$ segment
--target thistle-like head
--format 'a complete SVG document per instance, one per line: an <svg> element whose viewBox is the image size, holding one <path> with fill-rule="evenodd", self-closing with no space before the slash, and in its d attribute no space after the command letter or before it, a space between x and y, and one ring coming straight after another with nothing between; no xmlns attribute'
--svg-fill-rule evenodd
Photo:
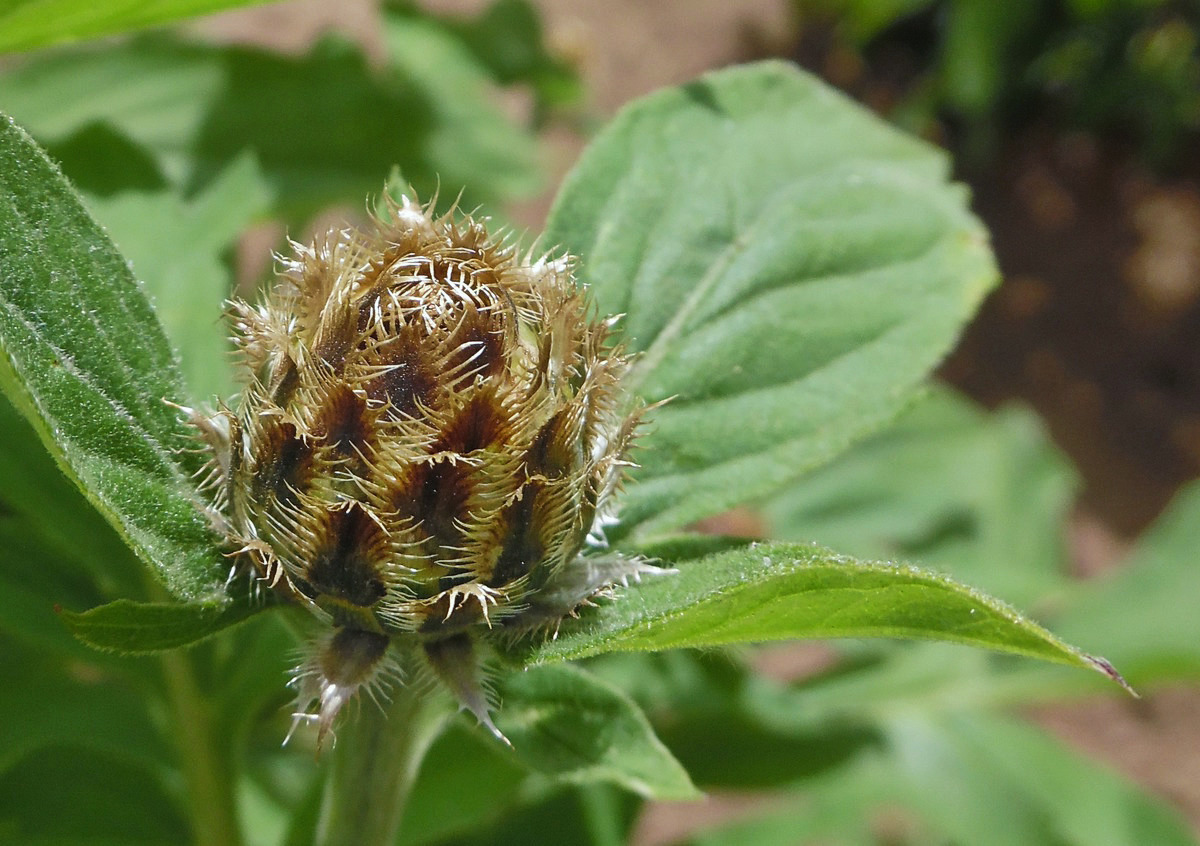
<svg viewBox="0 0 1200 846"><path fill-rule="evenodd" d="M331 628L297 673L301 714L317 721L323 736L344 702L385 672L392 645L412 647L482 721L491 728L473 646L481 635L553 626L591 596L647 568L639 561L584 552L610 513L640 413L621 387L630 360L608 341L608 322L593 319L584 291L574 285L569 258L532 260L467 216L440 216L404 197L367 231L335 230L307 246L295 244L273 288L259 306L233 303L235 335L245 382L239 406L196 422L212 451L214 507L240 560L287 598L305 605Z"/></svg>

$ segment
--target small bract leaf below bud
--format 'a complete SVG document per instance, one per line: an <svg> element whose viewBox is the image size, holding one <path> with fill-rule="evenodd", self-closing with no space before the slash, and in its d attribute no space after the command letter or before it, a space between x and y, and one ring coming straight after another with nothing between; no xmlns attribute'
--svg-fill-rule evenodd
<svg viewBox="0 0 1200 846"><path fill-rule="evenodd" d="M210 486L232 549L265 581L327 622L333 632L297 671L300 711L326 734L341 706L382 670L390 646L405 643L428 655L428 666L490 727L473 644L479 636L549 627L594 595L648 567L606 552L601 559L583 554L611 514L639 413L621 388L629 359L607 342L607 322L594 319L565 258L531 260L468 217L442 216L405 198L369 231L336 230L307 246L295 244L274 287L259 306L235 301L232 310L245 384L239 407L195 422L212 451Z"/></svg>

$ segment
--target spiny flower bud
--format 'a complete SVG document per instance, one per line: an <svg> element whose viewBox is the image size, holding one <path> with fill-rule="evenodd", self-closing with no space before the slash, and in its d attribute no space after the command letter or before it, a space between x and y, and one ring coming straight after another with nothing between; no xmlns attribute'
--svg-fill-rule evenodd
<svg viewBox="0 0 1200 846"><path fill-rule="evenodd" d="M591 597L653 567L612 553L584 554L610 513L639 415L620 385L630 360L607 342L609 323L591 320L585 294L574 286L568 258L531 260L469 218L441 216L404 197L366 232L339 230L295 251L262 305L233 302L235 333L246 382L238 409L193 419L212 451L210 484L219 518L238 554L263 580L328 623L330 630L297 673L299 721L315 720L323 737L343 703L387 673L389 648L414 648L457 697L493 732L474 648L478 635L551 627Z"/></svg>

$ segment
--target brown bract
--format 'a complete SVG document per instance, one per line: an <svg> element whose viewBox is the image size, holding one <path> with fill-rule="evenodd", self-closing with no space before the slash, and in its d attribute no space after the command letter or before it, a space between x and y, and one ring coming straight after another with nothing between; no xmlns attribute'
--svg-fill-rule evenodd
<svg viewBox="0 0 1200 846"><path fill-rule="evenodd" d="M262 305L233 304L235 337L246 381L239 408L193 419L213 452L209 485L229 541L262 580L313 610L331 629L296 675L302 719L315 719L324 735L340 707L362 686L380 678L392 643L407 640L419 645L429 667L491 728L472 645L480 634L550 628L589 597L647 569L647 564L608 553L584 555L610 513L640 413L620 387L630 360L607 342L608 322L592 319L584 293L573 284L569 258L531 260L468 217L441 216L405 198L390 207L372 231L335 230L309 246L297 245Z"/></svg>

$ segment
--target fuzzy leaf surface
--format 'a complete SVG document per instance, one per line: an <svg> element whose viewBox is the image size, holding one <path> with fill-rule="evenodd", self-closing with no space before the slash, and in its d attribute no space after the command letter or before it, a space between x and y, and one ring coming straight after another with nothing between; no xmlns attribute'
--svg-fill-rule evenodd
<svg viewBox="0 0 1200 846"><path fill-rule="evenodd" d="M622 314L623 342L641 355L631 376L632 388L649 402L675 397L655 414L635 458L642 466L621 507L623 522L644 534L670 529L748 500L765 496L893 418L949 347L996 277L985 231L967 209L965 192L946 182L947 162L940 152L889 127L826 86L788 65L771 62L712 73L687 85L651 94L628 107L596 138L565 182L550 213L544 244L580 256L580 277L597 298L601 314Z"/></svg>
<svg viewBox="0 0 1200 846"><path fill-rule="evenodd" d="M535 667L523 672L507 674L497 691L504 705L497 713L497 723L512 743L518 759L536 771L579 783L602 781L614 782L644 797L662 799L688 799L700 796L684 769L661 742L636 704L619 690L577 668L565 666Z"/></svg>
<svg viewBox="0 0 1200 846"><path fill-rule="evenodd" d="M267 0L108 0L99 3L92 0L3 0L0 4L0 52L21 51L86 38L125 32L228 9L257 4Z"/></svg>
<svg viewBox="0 0 1200 846"><path fill-rule="evenodd" d="M783 543L761 544L677 564L679 574L647 577L618 600L581 614L581 620L564 622L557 638L539 643L525 659L537 662L578 658L610 652L657 650L800 638L885 637L950 641L1092 669L1117 677L1104 661L1088 656L1000 602L939 575L910 566L857 561L819 547Z"/></svg>
<svg viewBox="0 0 1200 846"><path fill-rule="evenodd" d="M190 433L178 414L163 399L186 399L182 377L159 323L123 258L87 213L73 189L24 131L6 117L0 117L0 385L35 429L60 466L174 594L191 600L218 595L223 564L214 536L198 508L191 474L197 468L198 458L180 450L190 445Z"/></svg>

